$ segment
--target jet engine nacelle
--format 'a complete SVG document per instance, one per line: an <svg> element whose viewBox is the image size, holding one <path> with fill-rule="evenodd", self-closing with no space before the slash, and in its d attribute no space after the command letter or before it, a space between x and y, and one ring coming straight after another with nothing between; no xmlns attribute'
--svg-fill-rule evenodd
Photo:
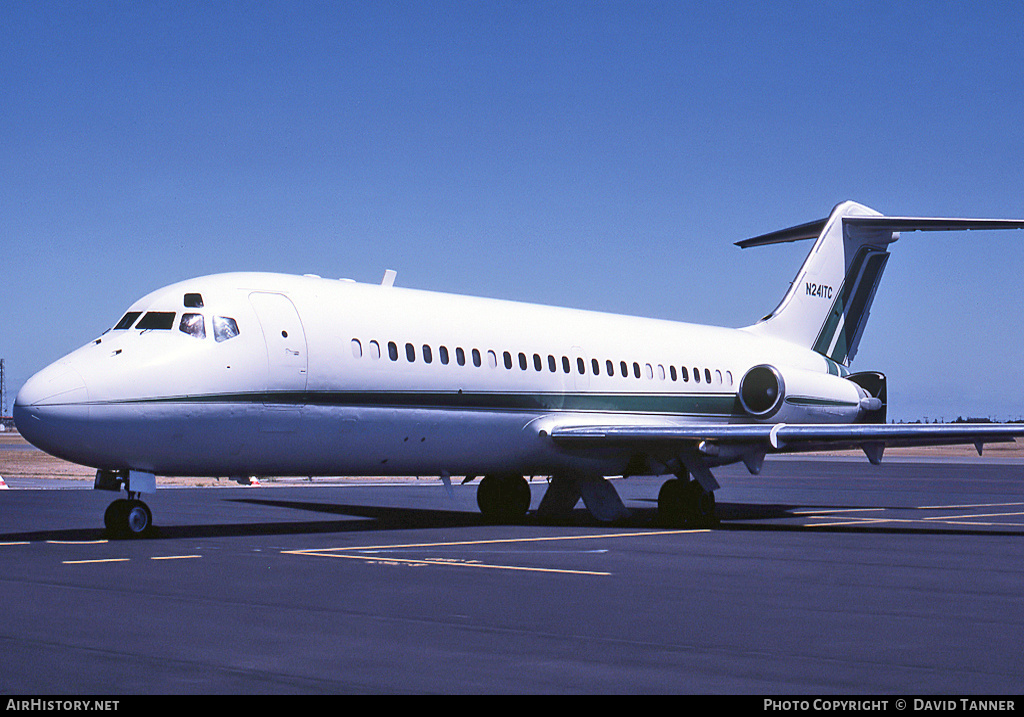
<svg viewBox="0 0 1024 717"><path fill-rule="evenodd" d="M839 423L871 422L880 413L884 416L884 397L873 396L867 389L848 379L825 373L790 368L782 369L764 363L749 369L740 381L738 396L744 411L757 420L792 423L828 422Z"/></svg>

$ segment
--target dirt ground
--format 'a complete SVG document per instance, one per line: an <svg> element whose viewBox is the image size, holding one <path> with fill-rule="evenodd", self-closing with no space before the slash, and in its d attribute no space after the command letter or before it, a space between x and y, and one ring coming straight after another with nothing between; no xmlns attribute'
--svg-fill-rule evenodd
<svg viewBox="0 0 1024 717"><path fill-rule="evenodd" d="M59 459L32 447L16 432L0 433L0 477L5 479L24 478L53 480L93 480L96 470ZM893 448L885 450L885 456L948 457L965 457L978 455L972 445L913 448ZM234 486L238 484L226 479L206 478L169 478L161 477L158 482L162 485L174 485L199 487ZM1012 443L992 443L985 446L984 455L988 457L1015 458L1024 458L1024 443L1019 441ZM860 451L834 451L808 455L843 456L864 456ZM262 478L261 482L273 482L275 478ZM367 478L354 477L349 480L367 480ZM371 480L382 480L378 476Z"/></svg>

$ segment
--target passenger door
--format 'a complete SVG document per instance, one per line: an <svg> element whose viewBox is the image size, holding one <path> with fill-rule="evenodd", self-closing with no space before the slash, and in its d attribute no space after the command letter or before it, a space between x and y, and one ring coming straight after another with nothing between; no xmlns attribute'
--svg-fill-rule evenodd
<svg viewBox="0 0 1024 717"><path fill-rule="evenodd" d="M294 305L289 298L282 294L266 292L252 292L249 297L258 317L263 332L267 353L268 377L266 402L304 403L304 393L306 389L308 364L306 339L300 317Z"/></svg>

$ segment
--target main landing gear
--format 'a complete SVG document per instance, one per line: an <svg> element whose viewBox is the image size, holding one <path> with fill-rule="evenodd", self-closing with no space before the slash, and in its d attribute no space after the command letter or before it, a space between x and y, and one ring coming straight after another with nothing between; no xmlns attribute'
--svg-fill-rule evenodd
<svg viewBox="0 0 1024 717"><path fill-rule="evenodd" d="M140 498L141 493L155 493L155 476L149 473L134 471L118 471L98 470L93 489L119 492L123 485L128 497L116 499L109 505L104 514L104 525L111 536L117 538L144 537L152 533L153 519L151 510Z"/></svg>
<svg viewBox="0 0 1024 717"><path fill-rule="evenodd" d="M512 522L523 518L529 509L532 498L529 483L523 476L514 474L492 474L482 478L477 490L477 502L481 512L488 521L497 522Z"/></svg>
<svg viewBox="0 0 1024 717"><path fill-rule="evenodd" d="M630 514L623 504L611 482L599 476L564 474L553 476L537 511L540 520L560 520L567 517L581 498L592 516L601 522L608 523L627 519ZM658 520L663 524L674 527L707 527L716 524L714 491L705 488L700 481L691 479L687 470L680 470L675 477L666 481L661 487L658 498ZM512 474L491 474L483 477L477 490L477 503L486 521L498 523L513 523L521 520L528 512L531 504L530 485L523 476Z"/></svg>
<svg viewBox="0 0 1024 717"><path fill-rule="evenodd" d="M689 479L684 472L682 477L667 480L659 491L658 500L658 515L660 520L668 525L680 527L684 526L703 527L713 525L716 521L714 492L706 490L698 481Z"/></svg>

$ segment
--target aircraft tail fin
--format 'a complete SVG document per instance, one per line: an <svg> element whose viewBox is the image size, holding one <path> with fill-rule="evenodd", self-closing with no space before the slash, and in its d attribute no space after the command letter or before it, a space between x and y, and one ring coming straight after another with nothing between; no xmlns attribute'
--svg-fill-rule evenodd
<svg viewBox="0 0 1024 717"><path fill-rule="evenodd" d="M980 229L1024 229L1024 220L888 217L860 204L848 201L837 205L827 218L745 240L736 244L742 248L809 239L817 239L785 296L774 311L746 329L756 334L778 338L812 349L838 364L849 365L855 355L868 318L871 305L889 256L888 245L897 240L903 231L950 231Z"/></svg>

